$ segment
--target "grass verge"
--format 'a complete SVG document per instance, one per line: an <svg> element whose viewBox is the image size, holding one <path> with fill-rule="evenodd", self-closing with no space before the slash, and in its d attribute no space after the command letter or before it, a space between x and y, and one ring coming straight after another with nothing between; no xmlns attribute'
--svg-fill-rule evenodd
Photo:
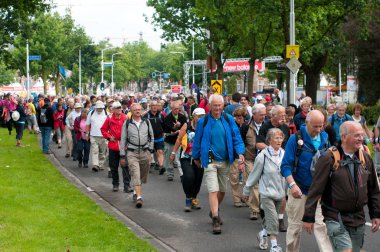
<svg viewBox="0 0 380 252"><path fill-rule="evenodd" d="M109 214L104 211L65 179L44 155L37 143L37 138L25 131L23 142L25 148L16 147L15 132L9 137L7 129L1 128L0 133L0 251L129 251L157 251L152 246L136 237L129 229Z"/></svg>

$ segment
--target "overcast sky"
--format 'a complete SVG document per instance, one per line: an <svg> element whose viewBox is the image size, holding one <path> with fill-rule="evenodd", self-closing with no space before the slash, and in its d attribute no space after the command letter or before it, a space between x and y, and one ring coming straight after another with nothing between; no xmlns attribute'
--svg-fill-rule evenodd
<svg viewBox="0 0 380 252"><path fill-rule="evenodd" d="M108 37L113 45L118 46L124 42L135 41L139 40L140 34L138 33L143 32L143 39L154 49L159 51L161 42L163 42L160 37L161 32L154 32L152 24L145 22L144 14L150 18L154 12L154 9L146 6L146 0L53 0L57 6L56 10L62 15L65 14L65 10L70 7L71 11L71 14L77 25L81 25L85 28L86 34L90 36L96 42L103 40Z"/></svg>

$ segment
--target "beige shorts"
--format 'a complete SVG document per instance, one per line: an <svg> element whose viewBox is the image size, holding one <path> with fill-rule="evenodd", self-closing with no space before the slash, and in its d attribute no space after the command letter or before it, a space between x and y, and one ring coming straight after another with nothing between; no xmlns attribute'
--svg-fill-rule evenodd
<svg viewBox="0 0 380 252"><path fill-rule="evenodd" d="M134 186L141 185L141 183L145 183L147 182L147 178L150 166L150 162L151 156L150 152L146 150L147 151L135 152L131 151L127 151L127 157L129 169L129 171L131 178L131 184Z"/></svg>
<svg viewBox="0 0 380 252"><path fill-rule="evenodd" d="M221 162L215 161L211 162L213 163L208 164L208 167L204 169L205 179L207 188L209 193L212 192L226 192L228 177L229 170L229 166L228 161Z"/></svg>

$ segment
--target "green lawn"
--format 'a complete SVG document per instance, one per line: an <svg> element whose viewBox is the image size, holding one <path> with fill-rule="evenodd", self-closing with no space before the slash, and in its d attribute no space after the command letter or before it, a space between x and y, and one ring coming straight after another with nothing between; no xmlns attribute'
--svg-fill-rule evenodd
<svg viewBox="0 0 380 252"><path fill-rule="evenodd" d="M23 148L16 147L15 132L10 137L6 129L0 127L0 251L124 251L156 251L148 243L139 239L125 226L99 207L65 179L43 154L37 143L37 138L26 131L22 143L27 146Z"/></svg>

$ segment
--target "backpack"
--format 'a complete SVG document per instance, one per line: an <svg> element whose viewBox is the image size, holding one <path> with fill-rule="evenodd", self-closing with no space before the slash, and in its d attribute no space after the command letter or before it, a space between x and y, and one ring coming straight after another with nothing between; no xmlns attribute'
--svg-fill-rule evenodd
<svg viewBox="0 0 380 252"><path fill-rule="evenodd" d="M334 146L333 146L328 149L333 155L334 157L334 162L332 170L332 172L334 172L339 169L341 160L341 158L339 150ZM365 168L366 170L366 162L364 157L363 150L361 149L359 149L359 160L364 170ZM331 174L330 175L331 177Z"/></svg>
<svg viewBox="0 0 380 252"><path fill-rule="evenodd" d="M204 122L203 125L203 129L205 127L208 121L208 112L205 116ZM222 112L223 115L225 119L229 124L230 122L226 113L224 112Z"/></svg>
<svg viewBox="0 0 380 252"><path fill-rule="evenodd" d="M141 123L145 122L147 124L148 128L148 142L151 142L152 136L151 138L150 131L150 124L146 118L141 118ZM130 118L130 119L126 121L126 132L128 132L128 128L130 123L132 123L132 118ZM129 143L133 145L138 147L142 147L146 145L148 143L146 143L142 145L138 145L132 144L129 140L129 135L127 140L128 142Z"/></svg>
<svg viewBox="0 0 380 252"><path fill-rule="evenodd" d="M296 173L300 155L301 155L302 151L305 151L314 153L312 161L310 167L311 174L313 175L315 170L315 165L318 159L321 155L322 153L328 149L329 145L328 138L324 144L324 148L321 150L314 150L307 147L302 143L304 143L302 134L301 130L298 130L295 134L296 137L297 149L294 162L293 165L293 173Z"/></svg>
<svg viewBox="0 0 380 252"><path fill-rule="evenodd" d="M158 115L161 124L165 123L164 122L164 119L162 114L163 113L159 112L159 117ZM146 116L149 121L151 118L151 114L148 112L150 111L148 111Z"/></svg>
<svg viewBox="0 0 380 252"><path fill-rule="evenodd" d="M46 124L48 121L46 114L47 109L41 109L40 114L40 119L41 123Z"/></svg>

